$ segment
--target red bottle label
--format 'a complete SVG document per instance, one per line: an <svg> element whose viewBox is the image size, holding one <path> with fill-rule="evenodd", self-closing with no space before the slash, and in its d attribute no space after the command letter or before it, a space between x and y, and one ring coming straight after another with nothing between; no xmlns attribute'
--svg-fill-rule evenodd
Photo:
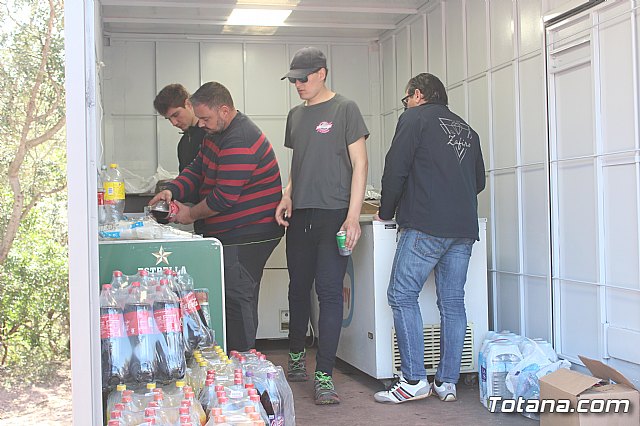
<svg viewBox="0 0 640 426"><path fill-rule="evenodd" d="M168 218L174 218L177 214L179 210L179 208L177 204L173 201L172 200L169 204L169 211Z"/></svg>
<svg viewBox="0 0 640 426"><path fill-rule="evenodd" d="M119 338L124 336L123 329L122 316L119 314L106 314L100 316L100 335L101 339L115 338Z"/></svg>
<svg viewBox="0 0 640 426"><path fill-rule="evenodd" d="M194 292L190 292L184 296L180 301L181 307L185 315L186 314L190 314L195 313L200 310L200 306Z"/></svg>
<svg viewBox="0 0 640 426"><path fill-rule="evenodd" d="M126 329L129 336L151 334L152 332L152 328L151 324L152 318L150 315L149 311L144 311L139 311L129 312L124 315Z"/></svg>
<svg viewBox="0 0 640 426"><path fill-rule="evenodd" d="M154 317L156 321L159 331L163 333L176 332L180 332L181 330L180 310L177 308L171 308L167 309L163 309L154 311Z"/></svg>

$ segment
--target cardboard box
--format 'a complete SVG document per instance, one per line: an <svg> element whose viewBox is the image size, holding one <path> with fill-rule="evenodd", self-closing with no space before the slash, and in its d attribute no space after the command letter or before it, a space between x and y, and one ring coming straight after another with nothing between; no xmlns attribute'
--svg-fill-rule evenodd
<svg viewBox="0 0 640 426"><path fill-rule="evenodd" d="M588 376L571 370L561 369L540 378L540 400L570 400L570 408L564 412L549 413L547 408L543 406L543 411L540 417L540 426L636 426L640 425L640 394L631 382L619 372L599 361L580 356L581 360L594 376ZM617 404L612 400L629 400L629 409L627 413L612 411ZM589 404L599 412L583 413L575 412L579 404L583 407L589 407ZM605 402L588 402L578 403L583 400L601 400Z"/></svg>
<svg viewBox="0 0 640 426"><path fill-rule="evenodd" d="M361 214L375 214L378 212L379 206L379 200L368 200L363 202L361 210Z"/></svg>

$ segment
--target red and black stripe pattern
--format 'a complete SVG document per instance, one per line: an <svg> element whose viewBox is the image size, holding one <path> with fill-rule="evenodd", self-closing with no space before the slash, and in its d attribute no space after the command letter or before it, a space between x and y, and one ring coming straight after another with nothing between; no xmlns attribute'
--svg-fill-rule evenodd
<svg viewBox="0 0 640 426"><path fill-rule="evenodd" d="M167 186L178 200L189 198L190 194L197 193L200 200L205 200L209 208L219 214L202 220L198 225L204 236L213 236L228 244L256 241L283 236L283 229L275 222L275 210L282 197L282 186L279 168L272 146L264 134L246 115L239 112L227 128L222 133L206 136L196 159L174 180Z"/></svg>

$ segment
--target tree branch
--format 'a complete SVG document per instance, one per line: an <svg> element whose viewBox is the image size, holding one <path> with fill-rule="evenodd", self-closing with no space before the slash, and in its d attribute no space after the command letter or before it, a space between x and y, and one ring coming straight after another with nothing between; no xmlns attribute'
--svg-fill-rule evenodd
<svg viewBox="0 0 640 426"><path fill-rule="evenodd" d="M26 141L26 145L27 151L51 139L65 126L66 120L63 115L53 126L37 137Z"/></svg>
<svg viewBox="0 0 640 426"><path fill-rule="evenodd" d="M33 122L36 109L36 102L46 73L46 66L51 54L51 49L53 29L56 18L56 13L53 0L48 0L49 6L49 16L47 20L47 27L36 78L30 92L24 121L19 142L14 159L10 163L7 175L10 187L13 193L14 202L10 217L5 229L0 246L0 265L4 264L19 228L20 221L24 216L24 206L25 200L20 179L20 169L29 150L51 138L64 124L64 118L62 118L51 128L45 134L30 140L28 136Z"/></svg>
<svg viewBox="0 0 640 426"><path fill-rule="evenodd" d="M2 346L3 351L3 355L1 361L0 360L0 365L5 365L8 354L8 345L5 343L3 343Z"/></svg>
<svg viewBox="0 0 640 426"><path fill-rule="evenodd" d="M63 91L61 86L51 78L50 74L48 74L48 79L52 86L55 87L55 100L43 114L38 115L34 117L34 121L38 122L51 116L61 105L64 101Z"/></svg>
<svg viewBox="0 0 640 426"><path fill-rule="evenodd" d="M32 195L32 198L28 204L24 208L20 217L20 221L22 221L34 206L44 197L52 195L61 191L65 189L67 185L65 182L62 186L55 188L51 190L47 191L38 192Z"/></svg>

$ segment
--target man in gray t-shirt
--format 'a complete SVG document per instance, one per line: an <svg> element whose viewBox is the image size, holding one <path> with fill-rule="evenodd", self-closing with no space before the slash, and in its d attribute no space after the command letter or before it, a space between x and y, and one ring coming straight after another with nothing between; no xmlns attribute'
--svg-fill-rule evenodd
<svg viewBox="0 0 640 426"><path fill-rule="evenodd" d="M365 141L369 134L359 109L354 102L328 89L325 84L328 71L324 54L316 47L306 47L296 52L286 75L304 102L291 110L288 114L285 137L285 146L294 150L289 181L276 212L276 221L287 228L286 251L290 281L288 294L290 315L289 334L290 354L288 368L288 378L291 382L308 380L304 345L310 314L310 291L314 282L320 304L319 323L319 339L314 380L316 404L335 404L340 402L332 380L332 374L341 329L343 305L342 289L348 258L339 254L336 242L336 232L346 231L346 247L353 250L361 234L359 218L365 190L368 166Z"/></svg>
<svg viewBox="0 0 640 426"><path fill-rule="evenodd" d="M349 207L351 189L352 167L349 151L349 146L368 133L365 123L356 104L339 94L335 94L330 100L318 104L310 105L301 104L295 107L289 112L285 137L285 146L294 150L291 168L291 181L295 182L292 191L293 209L313 208L320 209L341 209Z"/></svg>

